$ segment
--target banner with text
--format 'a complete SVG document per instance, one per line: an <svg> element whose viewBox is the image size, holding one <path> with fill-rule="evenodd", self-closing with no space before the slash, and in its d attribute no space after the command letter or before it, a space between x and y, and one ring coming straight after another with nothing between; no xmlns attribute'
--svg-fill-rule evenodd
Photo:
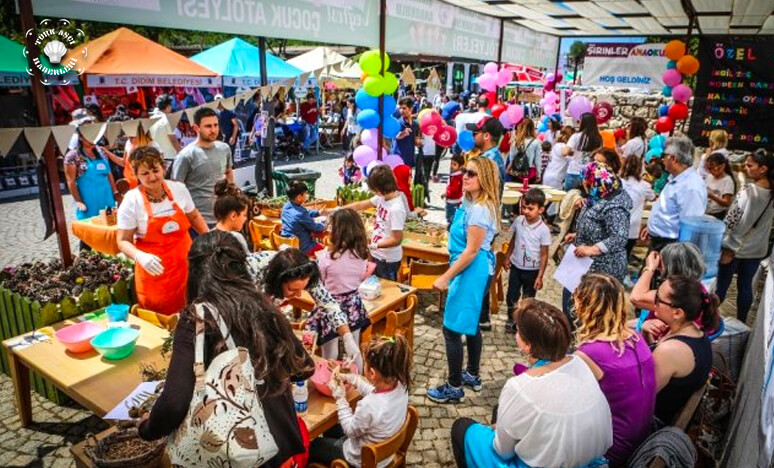
<svg viewBox="0 0 774 468"><path fill-rule="evenodd" d="M86 75L87 79L87 86L91 88L110 87L130 87L134 86L165 87L171 86L178 87L221 87L221 77L208 77L177 75Z"/></svg>
<svg viewBox="0 0 774 468"><path fill-rule="evenodd" d="M283 38L372 47L378 44L378 1L372 0L132 0L32 0L35 16L110 22L116 23L219 32L234 34L261 35L272 38Z"/></svg>
<svg viewBox="0 0 774 468"><path fill-rule="evenodd" d="M701 67L698 73L689 131L689 135L697 144L706 146L709 133L716 128L726 130L729 135L729 149L752 150L762 147L771 147L774 142L774 128L771 123L774 112L774 69L772 59L774 55L774 39L739 40L728 38L701 38L699 48L699 59Z"/></svg>
<svg viewBox="0 0 774 468"><path fill-rule="evenodd" d="M668 60L664 54L665 44L592 43L589 42L583 65L582 84L586 86L606 86L628 88L642 88L654 90L660 90L664 85L661 76L665 70Z"/></svg>
<svg viewBox="0 0 774 468"><path fill-rule="evenodd" d="M504 26L503 51L502 55L503 61L525 65L531 67L541 67L550 70L554 70L560 41L558 37L533 31L528 28L508 22Z"/></svg>

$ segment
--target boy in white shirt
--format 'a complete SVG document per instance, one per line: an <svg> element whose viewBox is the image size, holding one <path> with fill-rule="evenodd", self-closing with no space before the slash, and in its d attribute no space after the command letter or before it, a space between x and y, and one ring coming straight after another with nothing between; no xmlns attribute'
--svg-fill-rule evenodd
<svg viewBox="0 0 774 468"><path fill-rule="evenodd" d="M540 189L532 188L523 197L521 201L521 215L516 218L512 224L510 229L513 233L506 256L508 260L503 267L510 272L506 299L507 311L506 332L511 333L515 331L512 314L521 297L535 297L537 290L542 289L544 275L548 260L548 249L552 242L550 228L542 221L542 215L545 209L546 196Z"/></svg>

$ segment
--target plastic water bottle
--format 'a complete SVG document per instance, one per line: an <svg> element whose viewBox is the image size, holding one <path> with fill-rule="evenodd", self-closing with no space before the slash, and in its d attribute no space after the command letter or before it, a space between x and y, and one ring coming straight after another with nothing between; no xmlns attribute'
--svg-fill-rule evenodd
<svg viewBox="0 0 774 468"><path fill-rule="evenodd" d="M293 383L292 395L293 397L295 410L298 415L302 415L306 413L308 408L308 389L305 384L306 383L302 380Z"/></svg>

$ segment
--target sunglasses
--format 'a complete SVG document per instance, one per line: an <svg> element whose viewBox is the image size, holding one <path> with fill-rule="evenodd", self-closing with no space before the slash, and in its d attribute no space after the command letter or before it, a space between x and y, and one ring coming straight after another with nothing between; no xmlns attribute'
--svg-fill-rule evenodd
<svg viewBox="0 0 774 468"><path fill-rule="evenodd" d="M478 174L476 171L468 169L462 169L461 172L464 178L464 176L466 176L470 178L473 178L478 176Z"/></svg>
<svg viewBox="0 0 774 468"><path fill-rule="evenodd" d="M676 308L674 304L663 300L659 297L658 291L656 291L655 298L654 302L657 307L659 304L663 304L672 308Z"/></svg>

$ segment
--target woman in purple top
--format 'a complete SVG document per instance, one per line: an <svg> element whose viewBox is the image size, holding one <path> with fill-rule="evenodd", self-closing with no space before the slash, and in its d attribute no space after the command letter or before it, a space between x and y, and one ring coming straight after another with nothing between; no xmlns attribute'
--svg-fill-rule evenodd
<svg viewBox="0 0 774 468"><path fill-rule="evenodd" d="M576 354L586 362L599 382L600 387L608 402L612 416L614 443L606 454L611 467L624 466L629 457L648 435L655 408L656 390L654 361L647 343L638 335L626 327L626 300L623 287L619 281L608 275L593 273L585 275L573 296L578 322L578 345Z"/></svg>

